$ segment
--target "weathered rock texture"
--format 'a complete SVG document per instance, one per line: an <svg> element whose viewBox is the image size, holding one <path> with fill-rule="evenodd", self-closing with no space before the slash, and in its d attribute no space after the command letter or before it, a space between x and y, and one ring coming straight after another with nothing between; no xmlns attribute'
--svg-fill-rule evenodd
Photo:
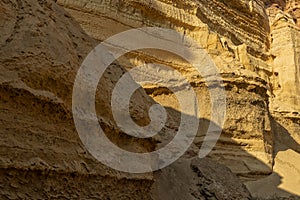
<svg viewBox="0 0 300 200"><path fill-rule="evenodd" d="M87 54L97 43L119 32L133 28L148 26L155 26L174 29L192 38L205 48L220 70L227 93L227 109L226 120L219 142L209 156L213 160L225 165L247 184L249 190L255 196L267 198L275 195L285 197L300 195L300 190L293 185L298 184L300 175L298 161L300 149L299 65L300 61L299 24L299 1L251 0L210 1L194 0L185 1L153 0L136 1L114 0L109 1L99 0L58 0L57 3L65 7L69 14L50 0L41 1L29 0L0 1L0 26L1 30L0 45L1 74L0 79L1 163L1 195L5 198L62 198L159 199L151 186L160 184L168 190L172 187L166 187L172 178L194 177L194 181L184 180L175 183L180 185L191 184L191 187L176 187L181 195L186 193L187 199L250 199L250 194L227 169L216 165L216 171L210 169L214 162L186 164L175 163L158 174L129 175L114 171L98 163L87 152L79 140L72 120L71 109L72 85L78 68ZM154 62L167 65L177 70L187 78L197 93L201 116L199 131L194 143L186 157L197 156L197 150L201 146L210 118L209 98L207 88L203 80L193 68L180 58L169 53L152 50L129 53L118 61L122 66L116 63L108 70L106 78L100 81L96 104L99 120L104 127L110 139L125 149L139 152L152 151L155 147L155 141L134 139L120 132L112 119L110 104L111 91L119 77L128 69L141 64ZM164 144L176 129L180 109L174 95L167 90L156 85L143 86L149 97L142 89L134 96L136 113L133 117L138 124L147 124L148 120L145 112L154 102L151 98L167 107L173 124L162 136L155 138ZM169 77L168 72L162 70L157 76L162 78ZM219 173L221 177L202 175L208 172ZM80 23L81 27L94 39L86 35L73 18ZM286 155L291 157L288 163L284 161ZM176 80L174 85L169 84L175 88L180 80ZM231 185L237 186L235 192ZM177 171L173 177L172 170Z"/></svg>
<svg viewBox="0 0 300 200"><path fill-rule="evenodd" d="M127 175L109 169L95 160L86 150L81 143L74 126L71 109L72 90L76 72L87 53L98 43L87 35L66 11L52 1L41 1L29 0L11 1L0 1L0 27L1 31L0 44L0 138L0 199L94 199L119 199L123 198L150 199L149 192L153 181L152 174L136 175ZM151 141L133 142L131 138L116 136L122 134L116 129L109 111L110 103L106 101L108 94L114 86L113 78L117 79L125 71L116 65L108 71L108 75L99 84L102 93L98 95L96 106L100 107L99 111L99 120L108 131L110 138L122 147L137 151L145 151L153 149L154 145ZM142 105L150 105L151 99L144 93L137 93L136 100ZM140 111L140 115L135 116L137 121L147 118ZM144 110L143 106L138 110Z"/></svg>
<svg viewBox="0 0 300 200"><path fill-rule="evenodd" d="M62 1L57 2L62 5L81 23L83 28L97 39L102 40L116 33L133 27L150 26L156 26L175 29L193 38L206 48L220 69L224 78L225 86L228 90L228 102L227 119L224 129L224 133L217 149L212 153L214 157L228 163L233 170L246 178L251 174L267 174L272 172L272 142L268 113L267 94L269 78L272 70L266 63L270 56L265 52L269 47L268 41L269 29L267 16L264 10L264 5L262 1L247 3L236 1L227 4L216 1L205 3L201 1L189 1L184 3L175 1ZM136 55L132 54L130 58L133 65L154 62L165 64L175 68L186 76L199 96L199 105L203 104L202 117L208 119L210 110L206 108L210 100L207 94L206 86L196 73L182 60L172 55L161 56L161 52L141 52ZM157 101L178 110L175 103L171 103L172 95L166 95L162 92L155 92L150 95ZM205 128L199 133L196 144L201 145ZM252 155L260 158L264 163L259 164ZM167 72L161 71L161 77L168 76ZM154 85L149 91L155 91ZM114 28L110 28L113 22ZM237 21L241 24L239 27ZM243 13L238 10L242 9Z"/></svg>
<svg viewBox="0 0 300 200"><path fill-rule="evenodd" d="M241 1L237 0L227 1L204 1L200 0L180 1L155 0L151 1L102 1L84 0L78 1L58 0L59 4L64 6L91 36L101 41L116 33L133 28L147 26L155 26L175 29L193 38L206 49L220 69L227 92L227 115L221 138L210 157L226 165L244 181L255 181L275 173L281 173L273 167L276 162L277 153L289 149L299 153L299 57L299 1L269 1L257 0ZM197 93L203 119L199 133L195 141L195 146L201 146L207 123L210 118L209 99L205 85L199 76L182 60L167 54L163 56L155 51L149 52L143 52L128 54L131 65L136 66L144 63L155 62L165 64L178 70L188 78ZM147 93L157 101L176 110L180 110L173 94L162 88L152 85L145 87ZM297 170L283 176L295 177L300 176ZM168 72L160 71L160 77L168 77ZM299 191L294 188L291 193L299 195ZM260 194L253 189L253 194ZM299 169L295 163L290 164ZM267 188L259 187L262 191ZM127 68L133 67L128 64ZM280 138L285 138L281 142Z"/></svg>
<svg viewBox="0 0 300 200"><path fill-rule="evenodd" d="M251 199L251 196L249 192L243 184L239 182L238 177L232 173L229 169L207 158L203 159L196 158L192 159L181 159L170 166L164 169L156 175L158 177L153 186L152 194L154 198L167 200L180 199L188 199L192 200L205 199ZM191 173L191 168L192 170L195 173Z"/></svg>
<svg viewBox="0 0 300 200"><path fill-rule="evenodd" d="M72 90L76 73L86 55L96 46L97 42L85 33L70 15L53 1L49 0L42 1L30 0L12 0L8 1L0 1L0 27L1 31L0 44L0 138L0 199L155 199L153 189L153 184L158 178L154 177L152 173L144 174L127 174L115 171L103 165L95 160L81 143L75 128L71 112ZM98 85L97 99L95 104L100 123L109 138L120 147L133 152L146 152L154 150L156 143L154 139L137 139L124 134L117 127L112 117L110 102L110 97L115 84L126 70L117 63L113 63L107 70ZM224 191L234 183L241 192L239 196L249 198L250 194L234 175L226 167L218 168L232 178L229 181L210 176L209 181L218 181L217 186L204 182L198 172L192 169L189 163L187 172L192 179L198 180L193 187L203 183L203 189L214 194L221 185ZM140 125L145 125L149 123L147 111L154 101L141 89L134 93L131 111L133 120ZM235 190L225 193L228 198L237 196ZM198 191L197 195L205 198L205 194ZM170 134L171 128L164 134ZM201 166L194 166L200 171ZM210 167L214 167L212 161ZM188 196L190 191L186 191Z"/></svg>

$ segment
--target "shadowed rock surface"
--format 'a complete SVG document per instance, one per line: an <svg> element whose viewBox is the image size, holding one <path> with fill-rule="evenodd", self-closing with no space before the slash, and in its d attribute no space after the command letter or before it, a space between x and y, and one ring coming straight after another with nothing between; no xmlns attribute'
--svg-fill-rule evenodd
<svg viewBox="0 0 300 200"><path fill-rule="evenodd" d="M300 149L300 92L299 87L300 51L299 0L248 0L213 1L191 0L187 1L151 0L136 1L70 0L0 0L0 195L1 199L201 199L252 199L251 195L258 198L300 199L300 169L299 157ZM108 68L98 84L95 104L99 121L109 139L122 148L134 152L149 152L161 147L171 140L178 128L181 110L173 93L167 89L154 84L143 85L133 96L131 114L136 123L143 126L149 123L148 109L157 101L168 110L168 121L160 136L148 139L138 139L127 135L118 128L112 116L110 100L113 88L121 76L128 70L147 63L157 63L164 64L177 70L187 78L196 93L199 105L200 121L198 133L193 144L183 157L168 167L157 172L145 174L126 174L111 169L103 165L90 155L82 144L76 131L72 116L72 90L76 74L84 58L99 42L122 31L145 26L155 26L172 29L192 38L206 50L217 66L223 79L227 97L226 119L219 141L207 158L200 160L196 158L204 138L210 119L210 99L207 88L202 77L184 60L172 54L155 50L143 50L129 53L121 57ZM171 79L169 72L162 70L158 72L141 72L140 77L153 75L160 79ZM181 90L180 80L171 80L168 86Z"/></svg>

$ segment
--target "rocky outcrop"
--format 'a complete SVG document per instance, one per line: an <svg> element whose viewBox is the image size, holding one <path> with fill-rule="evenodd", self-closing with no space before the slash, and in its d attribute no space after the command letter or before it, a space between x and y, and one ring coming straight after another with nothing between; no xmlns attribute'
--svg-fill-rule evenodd
<svg viewBox="0 0 300 200"><path fill-rule="evenodd" d="M82 145L75 128L72 116L72 92L74 81L77 71L86 55L94 48L98 41L88 36L67 12L51 0L40 1L30 0L0 1L0 26L1 32L0 47L0 131L0 199L7 199L154 199L153 182L157 183L163 178L152 173L140 174L130 174L118 172L103 165L90 155L86 148ZM95 105L100 124L105 131L108 138L121 148L135 152L146 152L154 150L157 141L150 139L137 139L124 134L116 125L112 116L110 101L112 90L119 78L127 71L115 61L106 71L98 85L97 98ZM242 197L249 198L250 194L229 169L207 159L200 164L196 163L186 165L189 169L191 180L197 180L194 186L196 198L206 198L207 195L214 196L219 199L230 197ZM131 108L132 117L137 124L142 125L149 123L147 111L154 102L142 89L135 91ZM213 175L203 177L200 173L207 173L208 165L213 172L225 173L228 180L221 179ZM198 185L205 186L198 190ZM231 188L228 193L226 187ZM232 191L234 186L237 191Z"/></svg>
<svg viewBox="0 0 300 200"><path fill-rule="evenodd" d="M227 93L227 110L226 120L221 137L216 147L210 154L211 158L226 165L244 181L255 181L268 176L274 172L274 161L278 151L283 151L282 145L292 149L297 152L299 148L298 109L299 103L298 90L299 50L298 5L298 1L271 0L241 1L166 1L162 0L146 1L90 1L84 0L78 1L58 0L59 4L65 7L89 34L100 41L121 31L144 26L155 26L174 29L198 41L207 51L221 71ZM160 52L151 51L128 54L130 62L126 68L151 62L165 64L176 69L186 76L197 92L202 120L198 135L194 142L198 148L202 145L203 137L210 119L209 108L209 99L206 87L201 78L196 76L189 66L181 60L171 55L165 54L163 60ZM165 89L151 85L145 88L150 96L167 107L180 110L173 95ZM160 71L161 78L169 76L167 72ZM284 138L284 145L279 142L279 138ZM295 173L288 176L299 176Z"/></svg>
<svg viewBox="0 0 300 200"><path fill-rule="evenodd" d="M249 199L251 196L230 170L243 181L254 196L266 198L276 196L287 198L299 195L297 187L299 172L298 159L300 151L299 92L299 1L254 0L210 1L195 0L183 1L155 0L131 1L119 0L104 1L92 0L56 0L57 3L65 8L67 12L51 0L40 1L30 0L10 0L0 2L0 64L0 121L1 131L0 150L1 195L5 198L37 199L42 198L156 199L167 195L173 182L175 189L181 188L173 194L174 198L187 194L186 199ZM154 100L165 106L168 111L170 122L162 135L151 139L137 139L124 134L117 126L113 119L110 101L113 88L120 77L129 69L147 63L159 63L174 68L187 78L197 95L200 115L200 128L192 146L178 162L159 172L146 174L127 174L115 171L101 164L90 155L80 141L74 125L71 111L72 89L77 70L85 57L98 43L119 32L145 26L155 26L173 29L196 40L208 53L220 70L227 95L226 118L219 141L206 160L189 162L191 157L196 157L201 146L210 120L210 100L204 80L186 61L172 54L155 50L145 50L128 53L113 64L99 82L96 101L96 108L99 120L110 140L124 149L135 152L148 152L163 146L173 135L180 121L180 108L174 95L166 88L150 84L137 91L133 98L132 117L138 125L145 125L149 123L148 111ZM162 70L157 74L158 79L171 78L167 70ZM169 86L180 90L178 84L181 80L172 77ZM285 160L287 156L292 159Z"/></svg>
<svg viewBox="0 0 300 200"><path fill-rule="evenodd" d="M73 122L71 108L73 83L78 69L83 59L98 42L88 36L65 10L50 0L44 1L27 0L21 1L0 1L0 27L1 31L0 42L0 137L0 183L0 199L65 199L79 198L118 199L128 196L137 199L150 199L149 193L153 180L152 174L134 175L129 175L112 170L101 164L90 155L80 141ZM128 145L132 139L127 137L116 137L122 134L113 123L111 115L108 111L109 104L106 96L114 86L113 78L117 79L125 70L115 64L108 72L107 79L100 80L101 95L98 95L96 106L101 107L98 110L100 121L107 130L109 137L122 147L136 151L146 151L152 149L155 144L150 141L137 141ZM142 110L144 105L150 105L153 101L144 93L137 92L136 99L143 107L137 109ZM137 121L146 119L142 112L135 117Z"/></svg>
<svg viewBox="0 0 300 200"><path fill-rule="evenodd" d="M214 1L207 2L205 1L188 1L184 2L180 1L155 0L151 1L137 1L133 0L129 1L94 1L84 0L75 2L67 0L59 0L58 3L64 5L79 21L87 31L97 38L103 38L104 35L98 33L97 29L103 26L101 17L115 19L125 26L155 26L171 28L185 29L188 31L196 32L202 25L204 21L211 29L229 38L236 44L240 44L245 43L255 50L260 51L268 46L268 37L269 29L267 17L264 8L264 2L260 0L254 1L240 1L236 0L228 2ZM92 29L91 24L99 26ZM88 17L91 17L95 20L88 20ZM101 16L100 18L95 16Z"/></svg>
<svg viewBox="0 0 300 200"><path fill-rule="evenodd" d="M299 93L298 89L299 77L299 68L300 64L299 62L300 50L299 42L300 34L300 30L297 26L296 21L289 13L284 10L278 10L276 15L273 20L270 21L272 30L271 33L272 44L271 45L271 54L275 57L272 64L273 70L272 82L273 96L270 107L274 111L283 113L283 112L292 114L292 113L296 114L299 110Z"/></svg>
<svg viewBox="0 0 300 200"><path fill-rule="evenodd" d="M189 1L184 3L177 1L79 1L58 0L59 4L64 6L89 34L99 40L103 40L116 33L136 27L149 26L155 26L174 29L198 41L201 46L205 47L221 71L228 94L227 116L223 134L217 147L211 154L212 158L216 159L230 167L235 172L246 179L255 179L258 174L266 175L272 172L272 141L268 111L268 104L269 76L272 72L271 67L265 63L272 57L267 54L269 29L267 17L262 0L245 3L238 1L224 3L217 1L206 2L198 1ZM127 69L146 63L160 63L175 68L187 77L198 95L198 102L201 106L200 110L202 119L210 119L209 98L206 87L203 81L191 67L181 59L165 53L161 56L161 52L154 51L134 53L128 55L131 64L123 64ZM173 96L160 91L160 87L152 86L149 88L145 88L148 94L157 101L168 107L179 110ZM195 142L198 147L202 145L205 124L200 130ZM168 73L160 70L161 78L168 77ZM257 163L257 158L263 161ZM114 28L110 28L113 22ZM243 13L238 10L242 9Z"/></svg>
<svg viewBox="0 0 300 200"><path fill-rule="evenodd" d="M157 174L158 178L156 182L153 185L152 193L154 199L165 199L163 200L182 199L196 200L203 199L243 199L241 200L251 199L251 196L249 192L243 184L239 182L238 177L232 173L229 169L207 158L201 159L196 158L192 159L182 159L174 163Z"/></svg>
<svg viewBox="0 0 300 200"><path fill-rule="evenodd" d="M268 5L267 11L270 19L271 35L271 47L270 51L274 58L271 64L273 73L270 79L272 89L272 93L270 99L270 112L272 116L272 128L274 135L274 152L275 164L273 168L273 174L264 179L250 183L248 188L252 191L254 195L263 197L272 196L289 196L288 192L299 195L299 188L294 188L293 184L298 185L299 169L298 159L300 150L299 130L299 88L300 50L299 41L300 35L298 9L299 11L299 1L274 1Z"/></svg>

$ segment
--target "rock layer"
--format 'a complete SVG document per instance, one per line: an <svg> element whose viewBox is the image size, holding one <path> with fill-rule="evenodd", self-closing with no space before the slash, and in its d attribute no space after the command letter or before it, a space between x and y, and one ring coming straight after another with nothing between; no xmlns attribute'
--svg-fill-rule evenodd
<svg viewBox="0 0 300 200"><path fill-rule="evenodd" d="M188 1L183 3L178 1L113 1L109 2L91 1L73 1L61 0L57 2L64 6L81 24L84 29L97 39L102 40L120 31L128 30L133 27L156 26L167 28L172 28L192 38L206 48L208 52L220 69L228 94L227 118L221 139L216 149L211 155L220 162L225 163L235 172L247 179L254 180L257 174L265 175L271 173L272 163L272 142L268 110L269 75L272 73L271 68L267 63L271 57L267 52L269 45L269 29L267 16L264 9L263 1L254 1L248 2L234 1L226 3L217 1L204 2L200 1ZM164 64L176 69L186 76L197 93L199 100L199 105L206 103L200 108L203 119L210 119L209 103L210 99L206 96L207 92L205 85L197 73L183 60L168 54L154 51L148 52L143 51L129 55L129 65L123 64L126 68L152 62ZM147 90L149 95L164 105L180 110L172 96L159 92L160 88L150 86ZM199 133L195 142L196 146L201 146L205 132L205 127ZM162 79L170 75L162 69L160 73ZM257 157L264 162L256 162ZM115 24L111 30L111 23ZM236 160L233 165L232 160Z"/></svg>
<svg viewBox="0 0 300 200"><path fill-rule="evenodd" d="M298 1L258 1L191 1L167 1L163 0L149 1L90 1L84 0L78 1L58 0L59 4L64 6L86 31L96 39L103 40L116 33L133 28L148 26L155 26L174 29L198 41L207 51L219 68L224 80L224 85L227 91L227 111L226 120L221 137L210 157L226 165L245 181L254 181L272 174L275 157L281 146L277 136L288 139L284 140L288 148L298 151L299 134L298 123L299 50ZM206 87L200 77L191 69L189 65L176 57L152 51L148 52L132 53L129 57L129 65L124 64L126 68L152 62L163 63L176 69L186 76L193 86L198 95L199 104L203 105L201 112L202 119L198 135L194 142L196 146L200 147L210 118L209 109L209 99ZM165 89L153 85L144 87L150 96L167 107L180 111L175 97ZM168 72L160 71L160 77L168 77ZM114 24L113 29L110 23Z"/></svg>
<svg viewBox="0 0 300 200"><path fill-rule="evenodd" d="M219 69L222 76L227 95L227 110L226 121L219 141L208 157L227 166L245 182L253 195L260 197L269 197L275 194L284 197L298 195L297 188L291 186L298 180L292 178L300 175L296 162L282 163L285 153L289 156L297 158L300 152L299 143L299 54L299 1L275 1L250 0L214 1L191 0L187 1L167 0L135 1L58 0L57 3L65 7L69 14L50 0L43 1L25 0L0 1L0 24L1 32L0 43L1 135L1 150L0 163L2 196L8 198L72 198L149 199L153 198L152 184L172 178L172 174L164 173L170 170L182 170L176 164L162 171L163 177L153 173L136 175L117 172L99 163L89 154L81 143L74 127L71 110L72 88L76 73L82 61L97 43L119 32L145 26L155 26L173 29L192 38L206 50ZM145 50L131 53L122 57L110 67L98 86L96 106L99 120L111 140L124 149L136 152L144 152L151 151L164 145L176 131L179 122L181 110L175 97L167 88L149 84L135 94L132 117L139 125L146 125L149 121L147 112L155 100L165 106L168 110L170 121L162 135L152 139L136 139L124 134L115 123L111 112L110 97L115 84L125 71L139 65L150 63L164 64L175 69L185 76L197 94L200 116L200 128L192 146L185 156L190 157L196 156L204 138L211 116L209 95L203 79L186 61L170 53L153 50ZM197 198L231 199L227 194L234 198L251 198L246 190L228 170L217 165L218 173L225 173L229 180L224 180L217 177L200 175L207 172L205 164L196 162L192 164L195 173L190 177L199 180L190 199ZM227 193L231 179L238 187L237 196L231 192ZM172 78L167 70L154 74L158 79ZM169 86L180 90L180 80L171 80ZM255 187L271 180L275 184L267 187ZM73 19L78 21L82 27L90 36L86 35ZM279 187L276 181L279 175L283 184ZM292 170L288 172L283 171L287 164ZM213 162L208 160L209 167L213 167ZM288 192L275 192L279 188ZM61 188L61 184L67 184L67 188ZM145 72L140 77L150 75ZM222 191L215 189L222 186ZM62 181L57 177L63 177Z"/></svg>
<svg viewBox="0 0 300 200"><path fill-rule="evenodd" d="M1 128L0 155L0 199L71 199L75 198L84 199L156 199L152 190L154 182L162 177L155 177L152 173L144 174L126 174L111 169L100 163L90 155L86 148L81 142L76 131L72 116L72 89L77 71L86 55L96 46L97 42L86 34L67 12L50 0L42 1L28 0L22 1L0 1L0 25L1 33L0 66L1 70L0 77L0 124ZM99 121L108 138L117 145L126 150L136 152L144 152L153 151L157 143L152 139L137 139L124 134L117 126L112 116L110 101L112 90L119 78L127 71L116 62L108 68L99 82L95 105ZM133 102L130 111L135 122L140 125L145 125L149 123L147 111L154 102L143 90L138 89L132 98ZM248 198L250 194L234 175L226 168L216 164L219 168L220 172L224 171L232 179L231 183L223 180L216 186L210 183L210 187L202 189L208 192L215 193L217 187L222 186L224 191L234 183L239 187L240 195ZM164 134L169 135L176 128L169 126ZM190 169L191 178L195 179L201 177ZM214 162L208 160L210 168L214 168ZM209 177L209 182L217 180L217 177ZM205 194L201 191L196 194L205 198ZM203 180L199 179L199 184L208 185ZM225 194L231 196L236 196L234 192ZM199 166L194 166L199 170Z"/></svg>
<svg viewBox="0 0 300 200"><path fill-rule="evenodd" d="M0 1L0 27L1 31L0 44L0 114L0 150L0 171L1 175L0 194L0 199L28 199L77 198L120 199L127 195L136 199L150 199L149 193L153 180L152 174L133 175L117 172L101 164L90 155L80 141L73 122L71 108L73 85L76 73L83 59L93 48L98 43L86 34L67 12L52 1L37 1L33 0L17 1ZM115 64L113 68L109 69L105 77L100 81L99 86L101 93L97 95L96 106L102 108L97 110L99 114L99 120L107 131L110 138L122 147L134 151L147 151L153 149L155 143L147 140L133 142L133 138L117 137L123 134L117 129L107 108L111 105L106 101L108 94L114 86L113 78L117 79L125 70ZM144 93L137 92L135 102L140 102L138 110L142 110L153 101ZM142 112L135 116L137 122L147 118Z"/></svg>

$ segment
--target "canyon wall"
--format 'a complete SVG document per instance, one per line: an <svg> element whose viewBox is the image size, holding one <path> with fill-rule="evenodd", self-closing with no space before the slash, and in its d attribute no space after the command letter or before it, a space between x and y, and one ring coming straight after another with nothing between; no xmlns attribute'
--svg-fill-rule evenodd
<svg viewBox="0 0 300 200"><path fill-rule="evenodd" d="M72 113L72 93L75 77L80 66L86 56L99 43L86 34L70 14L51 0L42 1L28 0L0 1L0 98L0 199L158 199L169 194L169 175L166 170L162 176L158 173L129 174L114 170L102 164L94 158L82 143L76 130ZM220 198L226 197L242 199L250 199L251 195L246 188L229 169L211 160L201 161L188 157L194 160L178 165L172 166L167 170L177 170L177 173L172 173L174 177L178 177L176 190L182 185L186 185L185 189L179 191L182 196L191 199L203 198L208 195ZM113 119L110 99L116 83L126 71L118 62L113 62L100 79L97 88L95 106L98 120L107 137L116 145L128 151L139 153L149 152L155 149L159 141L155 139L137 139L122 132ZM156 102L141 89L137 89L132 98L131 111L132 117L137 124L143 126L149 124L148 109ZM176 120L171 120L167 129L162 133L168 136L175 132ZM222 174L226 179L209 174ZM188 177L181 180L183 170ZM83 89L79 87L79 92L86 93ZM161 190L167 186L168 191ZM110 155L109 148L106 153ZM84 101L87 99L78 99Z"/></svg>
<svg viewBox="0 0 300 200"><path fill-rule="evenodd" d="M263 180L277 173L276 157L278 153L290 149L295 157L299 157L299 67L299 1L268 1L258 0L240 1L236 0L230 1L171 1L163 0L141 1L103 1L83 0L74 2L69 0L57 0L58 4L62 5L81 25L85 31L97 40L102 41L115 34L133 28L152 26L174 29L192 38L205 48L220 70L227 93L227 101L226 120L219 143L208 156L227 166L245 182L249 185L256 185L258 180ZM163 54L154 51L148 52L142 51L128 55L129 64L124 63L125 68L129 69L133 66L138 66L151 62L164 64L174 68L187 77L197 94L202 119L199 132L193 144L199 148L203 142L203 136L207 127L207 122L210 118L209 96L204 82L189 65L174 55ZM143 87L151 97L165 106L180 111L174 95L160 87L153 85ZM282 181L294 181L299 182L299 173L296 161L288 164L293 166L298 170L279 176L286 176ZM248 186L254 195L262 195L264 187L256 187ZM281 188L286 189L293 193L299 195L300 190L294 189L289 190L288 184L283 183ZM287 195L274 190L264 193L270 196ZM160 77L168 77L168 72L160 71Z"/></svg>
<svg viewBox="0 0 300 200"><path fill-rule="evenodd" d="M0 21L1 35L0 40L1 138L1 151L0 162L1 180L0 189L3 197L10 199L17 198L58 198L163 199L179 197L190 199L248 199L252 197L234 174L246 185L252 196L266 198L277 196L281 198L298 198L300 194L299 186L300 129L299 84L300 54L299 1L251 0L212 1L194 0L185 1L169 0L77 0L38 1L32 0L0 1ZM135 152L145 152L152 151L166 144L176 131L180 118L181 109L174 94L167 89L156 84L143 85L133 97L133 118L138 125L149 124L148 109L157 101L168 109L169 123L163 134L152 139L137 139L124 134L117 126L112 115L110 102L112 91L117 81L127 70L150 63L159 63L175 69L186 77L196 93L199 106L200 120L198 133L191 147L180 161L156 173L140 174L130 174L118 172L99 163L87 151L81 142L75 128L72 116L72 90L76 73L87 54L100 42L118 33L135 28L149 26L173 29L194 40L206 50L220 71L226 91L226 118L219 141L208 156L209 160L199 161L185 161L197 156L204 139L211 116L208 88L203 79L193 67L180 57L170 53L151 49L132 52L125 55L112 64L98 84L96 108L99 121L110 140L124 149ZM167 69L152 74L163 81L171 79L168 83L170 87L180 90L180 80L173 79ZM171 184L174 185L172 196L168 196ZM150 75L148 71L140 74L141 77Z"/></svg>
<svg viewBox="0 0 300 200"><path fill-rule="evenodd" d="M97 42L86 34L65 10L51 1L21 0L23 1L0 1L0 27L1 31L0 48L0 110L0 136L0 199L68 199L81 198L90 199L94 198L103 199L109 197L113 199L119 199L126 195L136 199L150 199L150 191L153 181L152 173L140 175L129 175L112 170L101 164L87 152L86 148L81 143L75 128L71 112L72 90L77 71L84 57L96 46ZM98 95L96 105L102 109L96 109L100 116L99 121L109 133L110 138L124 148L139 152L147 151L153 148L155 144L150 141L132 141L132 138L118 137L121 133L114 124L108 108L110 104L106 100L114 85L113 78L118 79L125 70L117 64L107 72L107 79L100 80L99 87L102 93ZM136 94L136 102L140 102L138 110L148 110L144 107L151 104L152 100L142 91ZM135 116L137 121L146 119L142 112Z"/></svg>

